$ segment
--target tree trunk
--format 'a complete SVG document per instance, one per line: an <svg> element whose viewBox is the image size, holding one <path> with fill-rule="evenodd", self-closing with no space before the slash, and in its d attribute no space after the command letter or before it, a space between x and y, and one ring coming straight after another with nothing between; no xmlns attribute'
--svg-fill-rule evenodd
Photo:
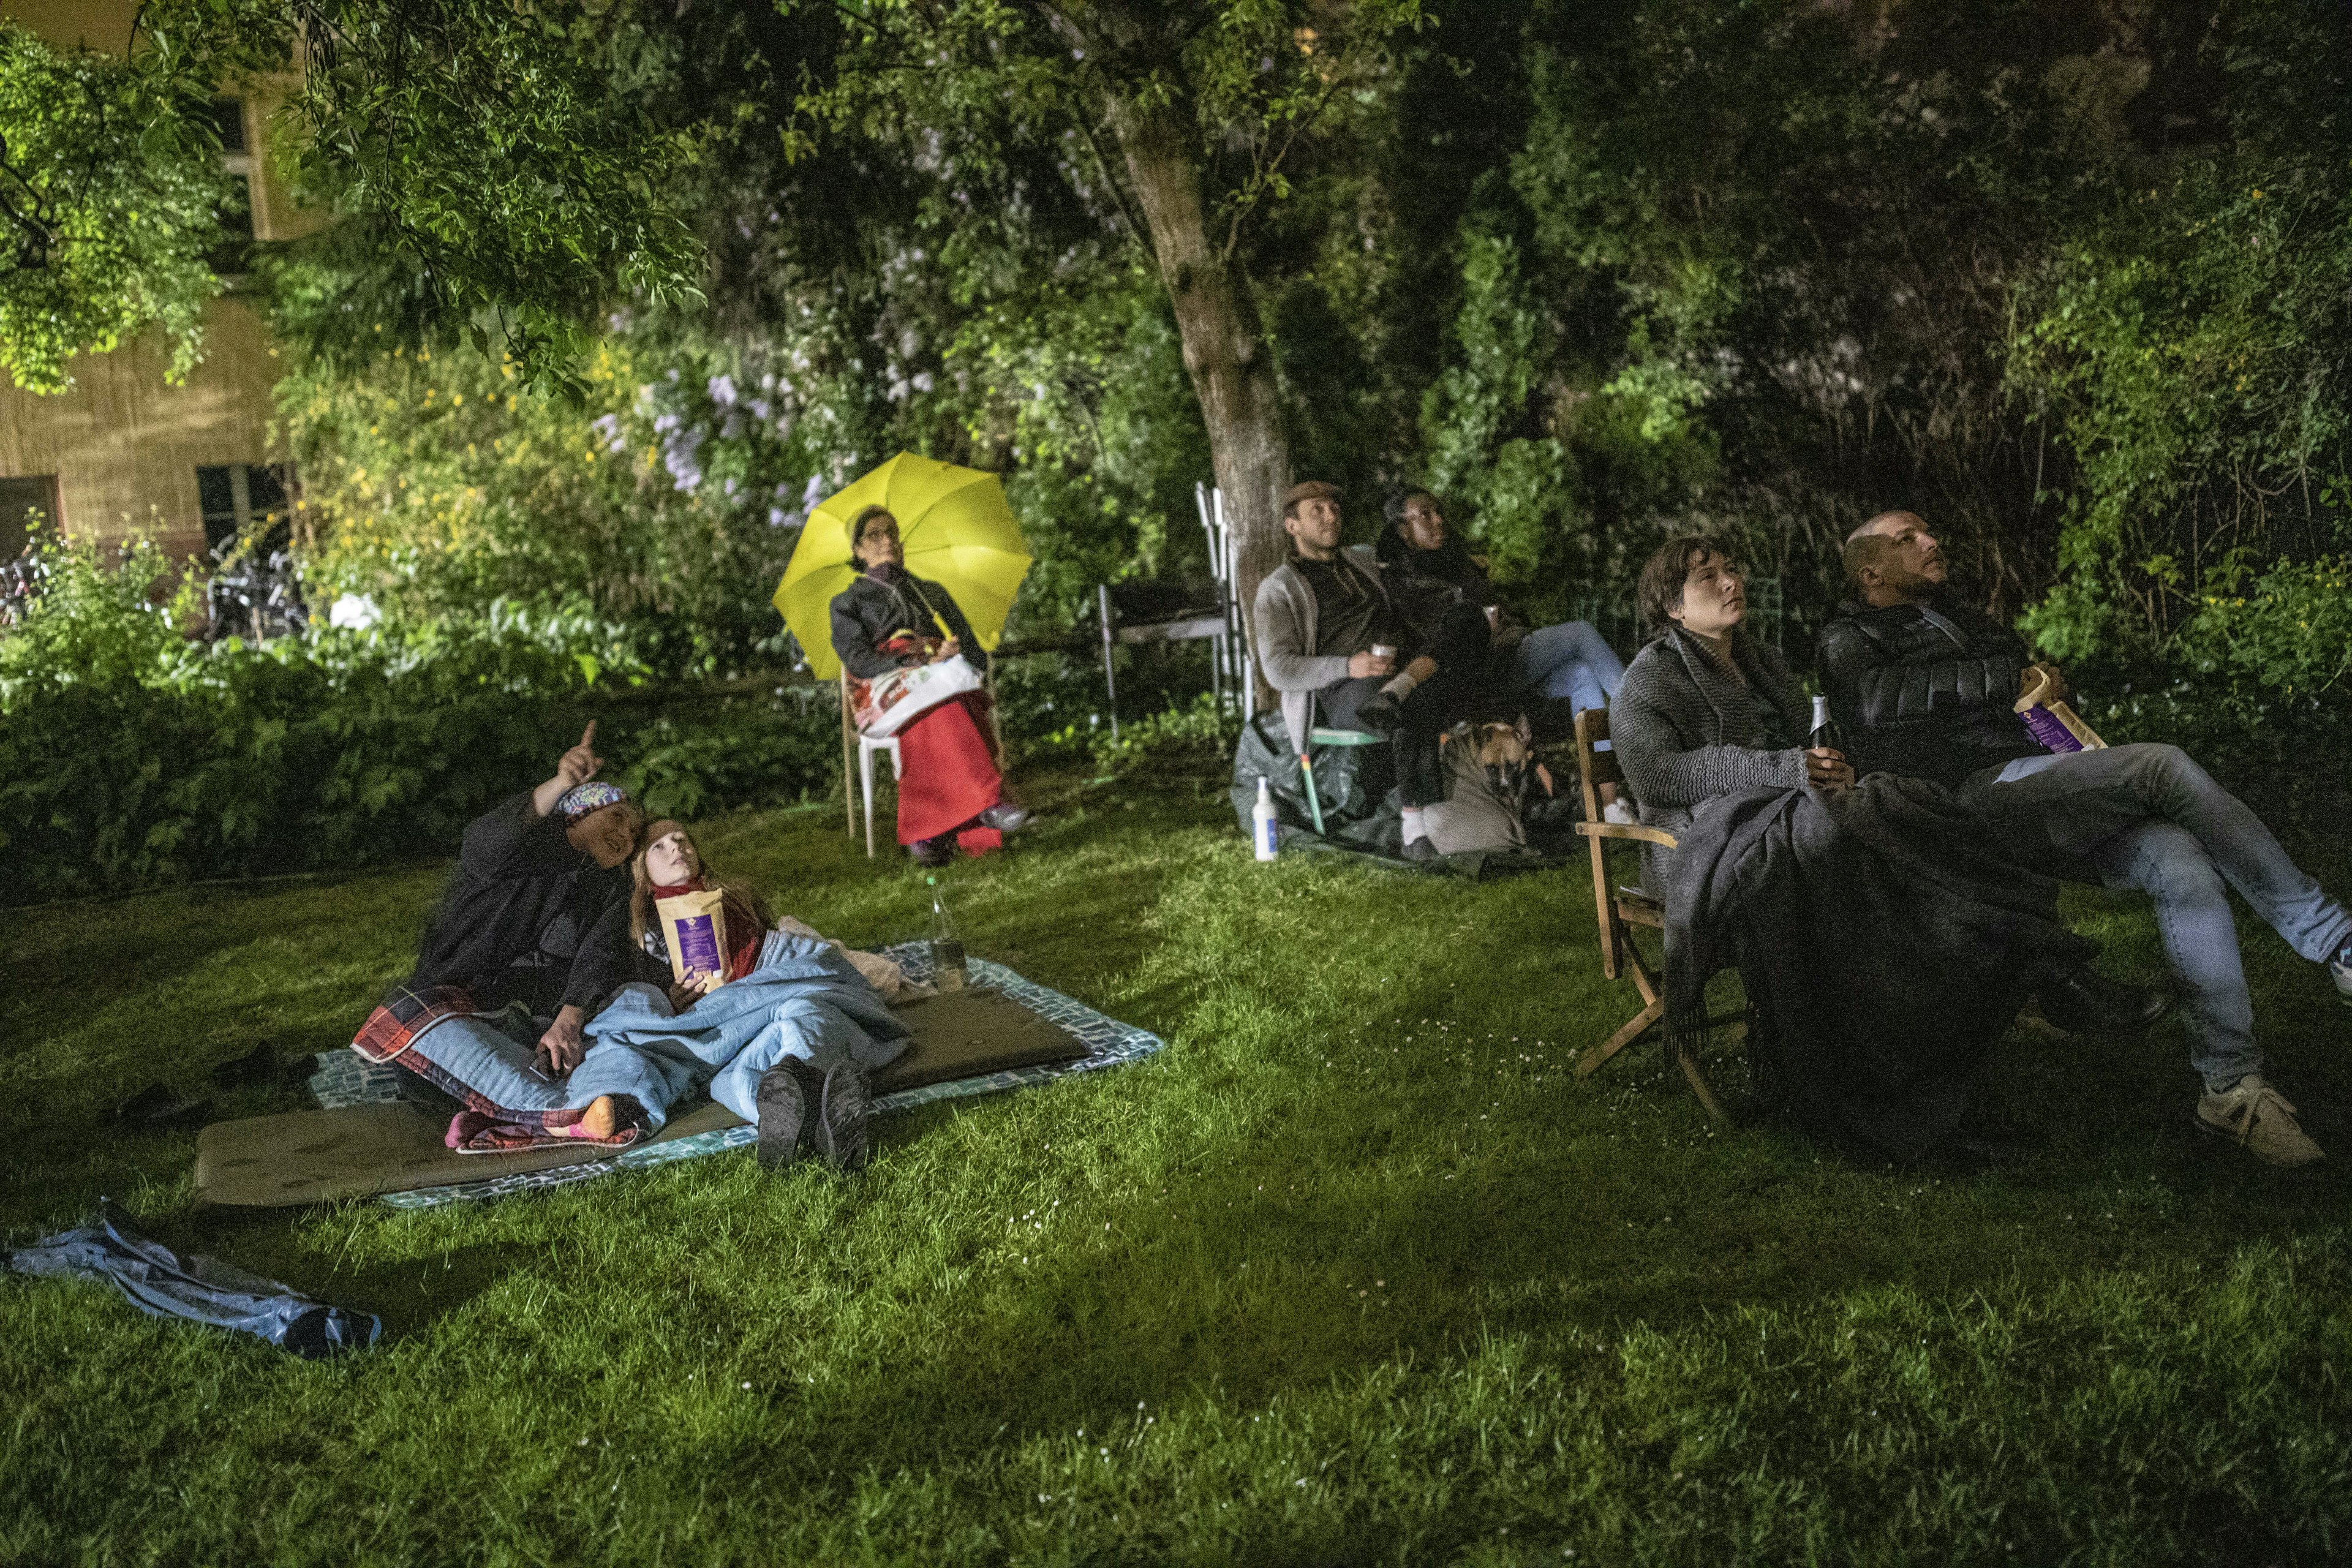
<svg viewBox="0 0 2352 1568"><path fill-rule="evenodd" d="M1205 420L1214 472L1237 538L1236 584L1255 650L1254 602L1258 584L1287 556L1287 538L1281 526L1281 496L1291 481L1287 435L1270 358L1253 329L1243 282L1208 235L1201 191L1201 172L1185 123L1167 106L1140 107L1112 94L1107 105L1174 310L1185 363ZM1259 695L1265 703L1274 699L1259 672Z"/></svg>

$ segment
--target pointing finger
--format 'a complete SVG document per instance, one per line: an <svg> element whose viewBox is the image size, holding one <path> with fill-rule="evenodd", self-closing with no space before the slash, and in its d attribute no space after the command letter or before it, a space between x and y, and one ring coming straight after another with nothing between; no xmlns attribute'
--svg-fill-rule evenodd
<svg viewBox="0 0 2352 1568"><path fill-rule="evenodd" d="M579 744L583 748L592 748L596 726L596 721L592 720L587 722Z"/></svg>

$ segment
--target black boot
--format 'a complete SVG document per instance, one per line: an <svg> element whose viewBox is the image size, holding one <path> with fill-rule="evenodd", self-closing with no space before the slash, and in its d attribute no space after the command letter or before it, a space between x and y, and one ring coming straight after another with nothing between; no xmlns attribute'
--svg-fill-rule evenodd
<svg viewBox="0 0 2352 1568"><path fill-rule="evenodd" d="M871 1156L868 1131L871 1099L870 1079L863 1068L845 1058L825 1073L812 1137L817 1153L837 1170L853 1171L862 1168Z"/></svg>
<svg viewBox="0 0 2352 1568"><path fill-rule="evenodd" d="M2168 1011L2171 999L2163 989L2131 985L2108 979L2087 965L2044 984L2036 995L2044 1019L2066 1033L2137 1034L2152 1026Z"/></svg>
<svg viewBox="0 0 2352 1568"><path fill-rule="evenodd" d="M803 1080L804 1065L790 1058L764 1072L755 1088L754 1100L758 1116L757 1160L762 1169L773 1171L793 1164L810 1123L813 1097Z"/></svg>

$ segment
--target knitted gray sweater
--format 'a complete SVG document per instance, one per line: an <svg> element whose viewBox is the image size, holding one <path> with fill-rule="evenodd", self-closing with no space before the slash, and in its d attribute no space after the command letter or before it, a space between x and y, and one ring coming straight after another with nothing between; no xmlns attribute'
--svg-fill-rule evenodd
<svg viewBox="0 0 2352 1568"><path fill-rule="evenodd" d="M1762 750L1767 736L1749 691L1719 667L1696 638L1676 626L1642 649L1632 663L1610 708L1612 744L1645 824L1678 832L1690 822L1696 805L1715 795L1753 787L1805 788L1806 775L1802 749ZM1755 691L1762 693L1783 717L1790 732L1802 736L1808 729L1809 707L1779 650L1733 629L1731 655Z"/></svg>

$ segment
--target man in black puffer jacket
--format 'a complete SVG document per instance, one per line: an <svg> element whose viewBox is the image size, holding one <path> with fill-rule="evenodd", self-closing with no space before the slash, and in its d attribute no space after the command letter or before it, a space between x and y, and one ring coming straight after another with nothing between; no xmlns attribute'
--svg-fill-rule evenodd
<svg viewBox="0 0 2352 1568"><path fill-rule="evenodd" d="M2045 752L2013 709L2030 671L2047 676L2056 697L2066 690L2055 667L2033 663L2015 635L1950 596L1943 551L1916 514L1895 510L1874 518L1848 538L1843 564L1858 596L1822 630L1818 652L1822 682L1858 771L1905 773L1947 784L2004 835L2047 853L2057 875L2149 893L2168 958L2188 995L2193 1061L2206 1085L2193 1118L2202 1130L2233 1138L2266 1163L2298 1166L2322 1156L2294 1121L2293 1107L2266 1083L2225 886L2234 887L2297 952L2328 965L2339 994L2352 1003L2352 916L2298 868L2255 816L2175 746L2138 743L2063 754Z"/></svg>

